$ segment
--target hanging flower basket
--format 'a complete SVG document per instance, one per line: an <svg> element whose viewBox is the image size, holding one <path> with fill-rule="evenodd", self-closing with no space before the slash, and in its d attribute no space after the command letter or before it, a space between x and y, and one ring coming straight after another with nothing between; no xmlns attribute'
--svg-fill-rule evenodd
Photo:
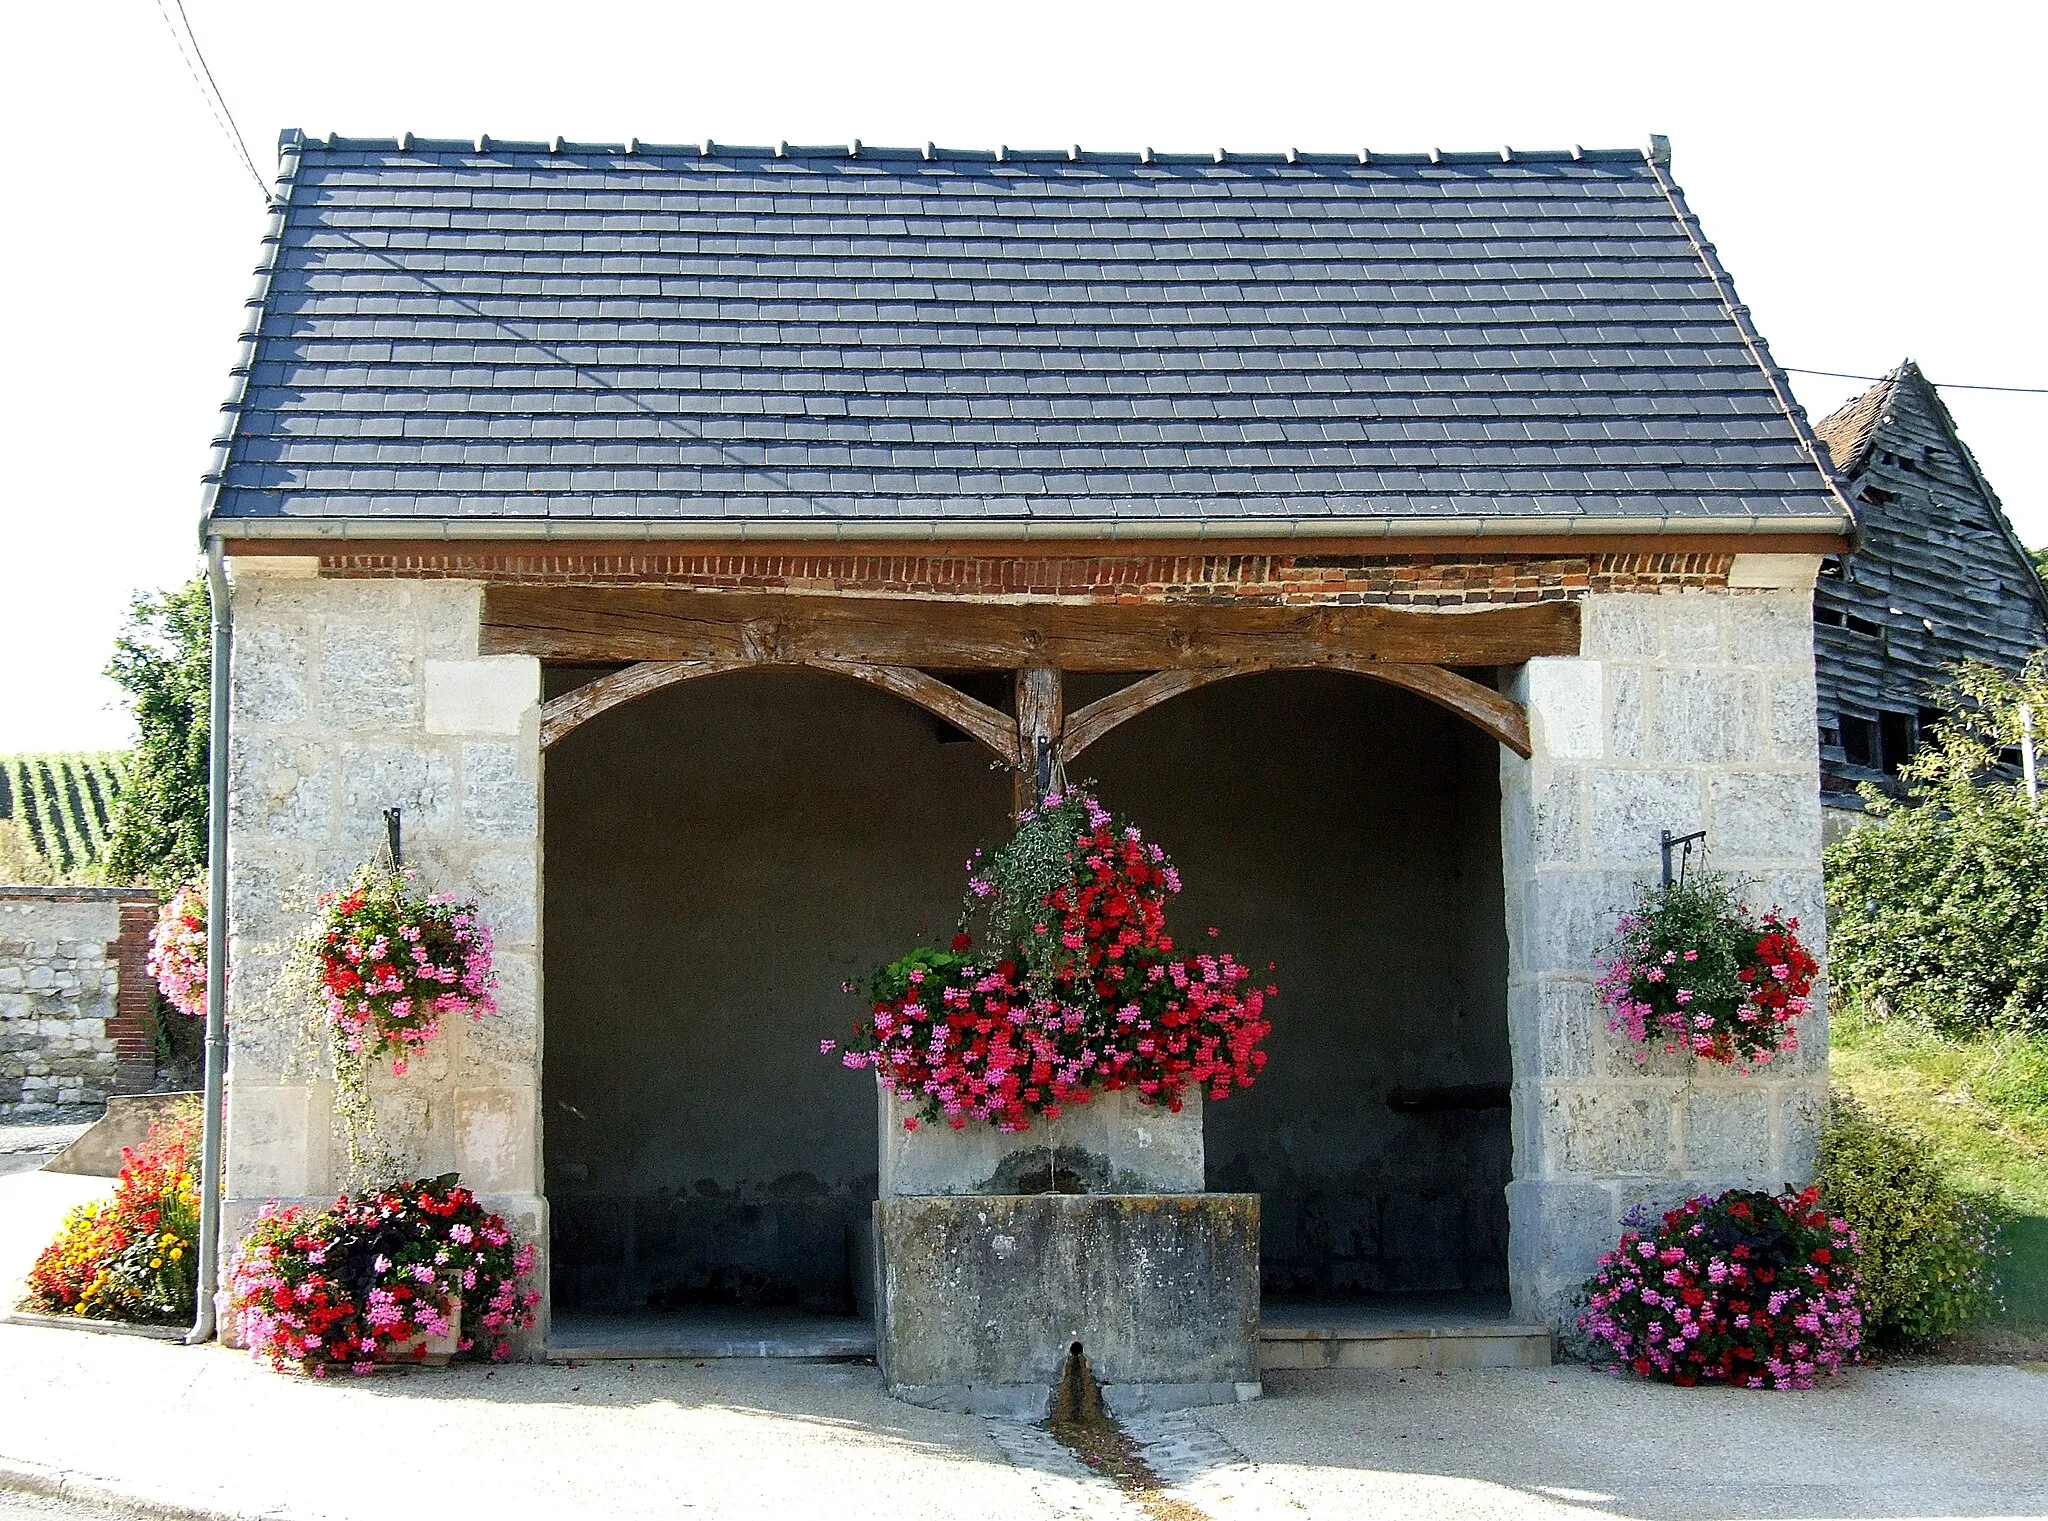
<svg viewBox="0 0 2048 1521"><path fill-rule="evenodd" d="M195 882L182 885L162 907L153 931L146 966L166 1001L183 1014L197 1019L205 1016L207 993L207 901L204 890Z"/></svg>
<svg viewBox="0 0 2048 1521"><path fill-rule="evenodd" d="M1653 1044L1720 1063L1753 1069L1797 1047L1795 1022L1806 1013L1819 963L1797 936L1798 920L1773 911L1754 918L1724 877L1709 873L1643 891L1636 907L1617 922L1615 954L1602 969L1596 989L1609 1015L1609 1028L1635 1045L1637 1060L1646 1059Z"/></svg>
<svg viewBox="0 0 2048 1521"><path fill-rule="evenodd" d="M1276 992L1227 952L1180 952L1165 930L1165 902L1182 884L1166 854L1084 791L1055 792L1021 817L1017 834L984 863L977 851L959 933L945 952L923 947L872 974L869 1015L858 1023L840 1059L851 1068L873 1068L885 1088L922 1109L905 1127L942 1121L957 1129L977 1120L1014 1133L1102 1090L1135 1089L1143 1101L1178 1111L1191 1083L1217 1101L1252 1083L1266 1062L1264 1001ZM979 924L986 949L978 950L970 927Z"/></svg>
<svg viewBox="0 0 2048 1521"><path fill-rule="evenodd" d="M322 1211L270 1204L238 1248L230 1277L230 1317L250 1354L280 1370L295 1366L318 1377L333 1370L367 1374L382 1362L432 1363L452 1357L508 1358L512 1333L531 1327L539 1293L523 1286L535 1258L533 1245L516 1242L504 1219L487 1210L451 1175L347 1194ZM482 1307L465 1328L464 1307Z"/></svg>
<svg viewBox="0 0 2048 1521"><path fill-rule="evenodd" d="M344 889L320 897L321 918L313 942L321 991L340 1051L366 1061L389 1055L395 1075L406 1073L409 1054L434 1039L444 1016L467 1015L474 1020L495 1011L491 936L473 903L419 891L416 871L368 865L358 869Z"/></svg>

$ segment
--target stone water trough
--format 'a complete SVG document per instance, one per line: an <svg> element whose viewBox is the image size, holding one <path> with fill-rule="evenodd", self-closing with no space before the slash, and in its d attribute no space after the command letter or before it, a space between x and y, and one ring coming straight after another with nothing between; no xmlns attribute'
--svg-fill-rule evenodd
<svg viewBox="0 0 2048 1521"><path fill-rule="evenodd" d="M874 1207L874 1297L878 1359L892 1395L920 1405L1040 1420L1072 1353L1079 1348L1114 1414L1250 1399L1259 1395L1259 1196L1203 1192L1202 1112L1198 1095L1178 1114L1142 1104L1126 1091L1102 1095L1018 1136L987 1128L903 1127L911 1110L882 1094L881 1195Z"/></svg>

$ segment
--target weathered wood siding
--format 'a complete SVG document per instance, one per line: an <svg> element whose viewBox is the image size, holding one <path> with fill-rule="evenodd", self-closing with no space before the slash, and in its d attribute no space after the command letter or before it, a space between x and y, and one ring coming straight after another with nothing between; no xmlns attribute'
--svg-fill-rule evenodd
<svg viewBox="0 0 2048 1521"><path fill-rule="evenodd" d="M1816 657L1823 792L1850 793L1859 782L1882 782L1908 750L1950 665L1979 658L2013 669L2048 642L2048 600L2001 507L1960 441L1945 408L1926 381L1909 364L1899 375L1830 417L1818 429L1833 451L1862 523L1865 539L1856 554L1827 561L1816 594Z"/></svg>

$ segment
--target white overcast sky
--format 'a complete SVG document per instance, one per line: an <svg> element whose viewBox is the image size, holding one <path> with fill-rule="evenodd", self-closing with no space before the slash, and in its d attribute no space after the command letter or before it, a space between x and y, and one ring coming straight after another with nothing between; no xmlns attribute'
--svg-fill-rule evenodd
<svg viewBox="0 0 2048 1521"><path fill-rule="evenodd" d="M2048 386L2048 261L2043 258L2045 5L2017 4L1666 3L1136 4L647 3L410 0L383 5L184 0L194 29L267 177L278 130L664 141L805 142L1205 149L1637 146L1654 130L1674 139L1675 171L1782 364L1876 375L1909 354L1940 381ZM195 570L198 491L257 250L262 201L202 103L153 0L13 0L0 56L0 141L7 143L0 264L5 300L5 469L0 471L0 752L125 745L130 729L101 670L131 591L177 583ZM1963 431L2029 544L2048 543L2047 397L1948 392ZM1795 375L1797 393L1816 419L1862 386Z"/></svg>

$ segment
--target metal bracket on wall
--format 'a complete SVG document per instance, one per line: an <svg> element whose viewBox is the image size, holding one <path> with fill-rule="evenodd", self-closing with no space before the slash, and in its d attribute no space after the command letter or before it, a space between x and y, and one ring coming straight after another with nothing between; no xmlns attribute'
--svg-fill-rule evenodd
<svg viewBox="0 0 2048 1521"><path fill-rule="evenodd" d="M387 841L392 866L395 871L402 866L401 808L394 807L383 810Z"/></svg>
<svg viewBox="0 0 2048 1521"><path fill-rule="evenodd" d="M1680 862L1677 877L1682 882L1695 843L1700 843L1703 857L1706 830L1700 830L1681 836L1673 836L1668 829L1660 832L1661 880L1663 886L1670 887L1674 880L1672 860L1674 850L1680 851Z"/></svg>

